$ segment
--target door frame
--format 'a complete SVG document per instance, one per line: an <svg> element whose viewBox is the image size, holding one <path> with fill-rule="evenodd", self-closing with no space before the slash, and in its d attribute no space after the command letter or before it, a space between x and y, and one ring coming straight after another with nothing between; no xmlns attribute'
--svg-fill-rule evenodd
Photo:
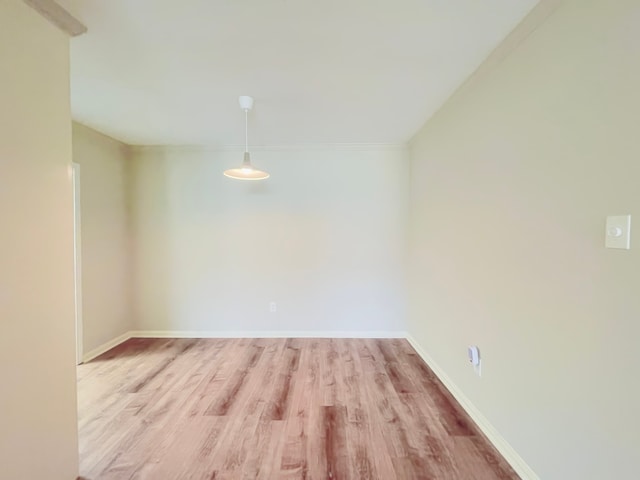
<svg viewBox="0 0 640 480"><path fill-rule="evenodd" d="M81 210L80 197L81 193L80 184L80 164L72 162L73 195L74 229L74 267L75 271L74 278L75 312L76 350L76 365L82 364L84 355L83 336L82 303L82 277L81 244Z"/></svg>

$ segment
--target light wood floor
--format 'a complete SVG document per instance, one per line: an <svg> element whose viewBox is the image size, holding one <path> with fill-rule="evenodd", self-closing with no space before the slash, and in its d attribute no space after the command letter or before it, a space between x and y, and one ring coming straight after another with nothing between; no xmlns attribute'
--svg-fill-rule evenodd
<svg viewBox="0 0 640 480"><path fill-rule="evenodd" d="M78 369L81 478L88 480L129 479L171 480L186 479L312 479L317 480L368 479L394 480L427 479L452 479L466 480L519 479L479 432L405 340L317 339L132 339Z"/></svg>

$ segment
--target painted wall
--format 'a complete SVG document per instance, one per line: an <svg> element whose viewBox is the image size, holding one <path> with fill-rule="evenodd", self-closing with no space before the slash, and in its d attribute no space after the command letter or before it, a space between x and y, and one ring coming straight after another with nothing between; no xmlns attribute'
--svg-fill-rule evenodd
<svg viewBox="0 0 640 480"><path fill-rule="evenodd" d="M634 234L630 251L604 249L605 216L630 213L640 222L640 143L637 138L640 121L640 4L635 0L566 1L505 60L452 98L413 140L411 158L410 268L411 273L410 332L433 359L544 480L627 478L638 477L637 455L640 450L640 377L635 370L640 334L640 235ZM482 378L476 377L466 358L466 345L479 344L483 360Z"/></svg>
<svg viewBox="0 0 640 480"><path fill-rule="evenodd" d="M384 332L405 330L404 264L408 197L408 159L406 149L398 147L311 148L263 149L253 151L253 163L268 170L273 177L264 182L246 182L225 178L221 172L241 162L241 151L168 148L135 149L133 155L133 197L136 246L136 317L138 329L210 332ZM277 313L269 312L269 302L277 301Z"/></svg>
<svg viewBox="0 0 640 480"><path fill-rule="evenodd" d="M73 123L73 161L80 164L81 188L82 300L84 349L85 353L133 329L132 308L132 282L130 221L127 147L121 143L80 124Z"/></svg>
<svg viewBox="0 0 640 480"><path fill-rule="evenodd" d="M8 479L37 479L74 480L78 473L77 425L76 414L72 179L71 174L71 119L69 103L69 56L68 38L19 0L2 0L0 4L0 161L0 218L2 222L0 237L0 318L2 330L0 337L0 477Z"/></svg>

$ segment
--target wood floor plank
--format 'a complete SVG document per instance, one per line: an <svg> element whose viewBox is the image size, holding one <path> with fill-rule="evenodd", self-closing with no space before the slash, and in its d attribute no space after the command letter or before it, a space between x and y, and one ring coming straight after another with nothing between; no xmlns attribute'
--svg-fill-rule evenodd
<svg viewBox="0 0 640 480"><path fill-rule="evenodd" d="M519 478L491 445L405 340L339 339L131 339L78 369L78 393L81 471L83 480L220 480L277 479L300 480L396 480L419 479L444 480L514 480Z"/></svg>
<svg viewBox="0 0 640 480"><path fill-rule="evenodd" d="M271 420L283 420L288 411L288 408L291 401L291 396L292 390L291 385L293 380L297 373L300 359L300 349L292 346L291 342L286 341L283 347L280 360L280 367L272 380L273 384L273 389L267 403L265 414L266 419Z"/></svg>

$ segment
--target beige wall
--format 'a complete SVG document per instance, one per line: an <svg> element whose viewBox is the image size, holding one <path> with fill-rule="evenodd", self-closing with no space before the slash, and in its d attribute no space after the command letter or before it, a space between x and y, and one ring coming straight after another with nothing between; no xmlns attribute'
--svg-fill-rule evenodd
<svg viewBox="0 0 640 480"><path fill-rule="evenodd" d="M127 146L82 125L73 123L73 161L80 164L81 190L82 298L84 353L88 352L133 329L132 318L131 242L130 229Z"/></svg>
<svg viewBox="0 0 640 480"><path fill-rule="evenodd" d="M640 335L640 235L634 234L630 251L604 249L604 227L606 215L631 213L640 222L640 113L640 4L637 0L589 1L567 1L502 63L450 100L413 141L411 157L412 183L410 230L411 300L410 333L543 480L638 478L640 379L635 369ZM479 344L483 359L482 378L475 376L466 359L466 345Z"/></svg>
<svg viewBox="0 0 640 480"><path fill-rule="evenodd" d="M1 0L0 5L0 215L2 221L0 257L0 320L3 328L0 337L0 476L4 479L32 479L73 480L78 474L78 459L76 414L73 252L73 224L71 166L71 121L69 105L69 58L67 37L18 0Z"/></svg>
<svg viewBox="0 0 640 480"><path fill-rule="evenodd" d="M242 152L171 148L136 149L133 162L136 253L136 318L139 329L208 332L384 332L405 330L405 290L403 281L408 195L407 151L401 147L313 148L264 149L253 152L253 162L273 174L266 182L244 182L223 177L222 171L241 162ZM269 313L270 301L277 301L277 313Z"/></svg>

